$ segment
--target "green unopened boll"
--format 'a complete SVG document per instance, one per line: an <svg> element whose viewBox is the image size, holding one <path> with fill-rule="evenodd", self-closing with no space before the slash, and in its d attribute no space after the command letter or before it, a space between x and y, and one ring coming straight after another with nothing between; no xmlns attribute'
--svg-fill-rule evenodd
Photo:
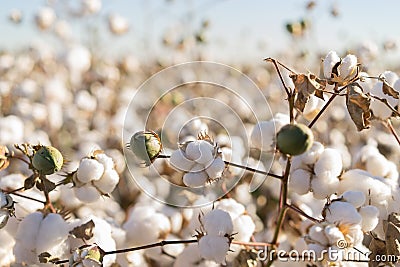
<svg viewBox="0 0 400 267"><path fill-rule="evenodd" d="M284 154L295 156L303 153L310 149L313 143L314 139L313 134L310 128L303 124L288 124L281 128L277 135L277 146L278 150Z"/></svg>
<svg viewBox="0 0 400 267"><path fill-rule="evenodd" d="M51 146L43 146L38 150L36 151L33 157L32 162L33 167L41 174L46 175L50 175L58 171L62 168L63 164L63 157L60 151L55 148Z"/></svg>
<svg viewBox="0 0 400 267"><path fill-rule="evenodd" d="M136 133L131 137L130 144L130 148L135 155L140 159L144 161L147 166L151 164L159 155L162 149L162 145L160 139L156 133L152 131L141 131Z"/></svg>

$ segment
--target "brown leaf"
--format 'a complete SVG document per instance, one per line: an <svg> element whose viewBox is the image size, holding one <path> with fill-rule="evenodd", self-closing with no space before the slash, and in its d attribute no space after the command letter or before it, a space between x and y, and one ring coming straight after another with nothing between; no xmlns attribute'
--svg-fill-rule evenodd
<svg viewBox="0 0 400 267"><path fill-rule="evenodd" d="M86 240L88 240L92 238L93 236L93 229L95 226L95 222L94 224L93 220L88 221L88 222L76 227L72 230L69 233L73 235L74 237L79 238Z"/></svg>
<svg viewBox="0 0 400 267"><path fill-rule="evenodd" d="M388 218L384 225L386 244L387 255L391 255L400 256L400 240L399 242L400 236L400 215L397 213L392 212L394 213L389 214Z"/></svg>
<svg viewBox="0 0 400 267"><path fill-rule="evenodd" d="M358 132L364 129L368 129L370 126L370 121L372 114L370 109L370 105L371 99L369 95L363 93L362 88L356 83L348 85L347 90L346 102L347 108L351 118L356 125Z"/></svg>
<svg viewBox="0 0 400 267"><path fill-rule="evenodd" d="M382 257L382 255L386 255L386 246L385 241L383 241L377 238L372 238L372 239L368 247L371 252L371 253L369 256L370 259L378 259L378 257ZM368 266L371 267L375 267L382 266L382 262L371 260L373 261L369 261Z"/></svg>
<svg viewBox="0 0 400 267"><path fill-rule="evenodd" d="M297 95L294 105L299 111L303 112L305 106L309 99L311 95L315 95L323 99L322 91L325 87L325 84L318 79L315 75L310 73L309 75L303 74L294 74L290 75L290 79L291 78L295 86L295 91Z"/></svg>
<svg viewBox="0 0 400 267"><path fill-rule="evenodd" d="M384 80L382 84L382 90L384 94L391 96L396 99L399 99L399 92L398 92L392 87Z"/></svg>

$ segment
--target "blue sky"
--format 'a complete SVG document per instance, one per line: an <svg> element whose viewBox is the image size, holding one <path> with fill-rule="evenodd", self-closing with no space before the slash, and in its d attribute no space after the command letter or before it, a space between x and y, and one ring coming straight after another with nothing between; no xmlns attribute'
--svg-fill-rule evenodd
<svg viewBox="0 0 400 267"><path fill-rule="evenodd" d="M207 51L217 58L230 58L235 57L253 59L268 56L288 47L305 48L314 48L322 51L331 50L340 50L347 46L368 40L379 42L390 39L399 38L400 31L398 27L400 20L398 13L400 9L400 1L375 1L371 0L355 1L315 1L317 5L312 12L307 13L304 8L307 1L294 0L280 1L232 0L130 0L103 0L102 18L74 19L73 28L77 35L84 41L86 37L84 29L88 24L95 25L101 30L107 27L104 17L111 13L118 13L128 18L131 24L131 30L128 35L111 39L107 33L102 36L106 41L100 45L106 50L128 51L147 56L164 52L160 47L160 40L163 33L169 30L179 34L191 32L199 28L202 20L207 19L211 22L206 36L210 43ZM15 0L11 1L3 1L0 11L0 32L3 37L0 43L0 49L14 49L26 46L39 39L52 40L48 34L39 32L32 23L34 14L41 6L46 5L46 1L32 0ZM285 31L285 23L308 17L312 23L312 30L305 41L297 42L292 40ZM13 25L7 21L8 14L12 8L19 8L23 13L25 19L21 25ZM340 16L336 19L329 14L332 3L336 5L340 12ZM60 2L67 1L74 2L79 0L52 0ZM66 17L60 10L59 15Z"/></svg>

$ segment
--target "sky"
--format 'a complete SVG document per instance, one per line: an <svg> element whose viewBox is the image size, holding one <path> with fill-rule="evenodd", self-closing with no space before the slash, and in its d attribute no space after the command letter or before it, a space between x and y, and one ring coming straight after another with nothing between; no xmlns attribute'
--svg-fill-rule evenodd
<svg viewBox="0 0 400 267"><path fill-rule="evenodd" d="M398 13L400 9L400 1L393 0L387 1L359 0L315 1L316 5L312 11L306 11L305 6L308 1L298 0L274 1L235 0L102 0L102 11L98 16L85 18L71 18L58 7L57 16L71 22L77 42L88 42L87 27L98 28L102 40L98 44L103 50L112 53L122 53L126 51L146 57L162 54L169 51L161 48L161 39L166 32L178 39L182 36L191 34L199 29L202 21L208 20L210 25L205 34L209 44L204 50L215 58L226 59L259 59L292 47L298 49L337 50L366 41L371 41L379 44L388 40L400 41L400 19ZM46 40L57 46L50 34L37 30L33 22L34 15L40 7L48 4L60 7L61 2L77 5L80 0L14 0L12 1L3 1L0 11L0 30L1 36L0 49L13 50L25 47L39 40ZM131 26L129 33L125 36L111 38L107 30L106 16L112 13L117 13L127 18ZM287 23L297 21L305 17L311 21L311 29L303 40L291 38L284 28ZM23 22L17 26L7 20L9 12L14 8L21 10L24 16ZM339 10L339 17L333 17L330 12L333 5Z"/></svg>

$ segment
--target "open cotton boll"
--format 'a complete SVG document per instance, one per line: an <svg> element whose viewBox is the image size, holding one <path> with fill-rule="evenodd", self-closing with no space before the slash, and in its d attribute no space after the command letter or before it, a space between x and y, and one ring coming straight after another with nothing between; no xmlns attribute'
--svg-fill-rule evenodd
<svg viewBox="0 0 400 267"><path fill-rule="evenodd" d="M344 235L336 225L330 224L325 227L324 232L328 240L329 244L335 245L338 244L339 241L345 240L345 239Z"/></svg>
<svg viewBox="0 0 400 267"><path fill-rule="evenodd" d="M361 227L364 232L368 232L374 230L377 225L378 225L379 219L379 209L374 206L369 205L360 208L359 213L360 214L362 218L362 222Z"/></svg>
<svg viewBox="0 0 400 267"><path fill-rule="evenodd" d="M210 235L205 235L198 242L200 254L204 259L213 261L220 264L224 264L226 255L229 249L229 241L227 237Z"/></svg>
<svg viewBox="0 0 400 267"><path fill-rule="evenodd" d="M174 263L173 267L216 267L220 266L220 265L212 261L207 261L202 258L200 254L199 246L196 244L190 244L178 255Z"/></svg>
<svg viewBox="0 0 400 267"><path fill-rule="evenodd" d="M49 252L53 256L62 256L68 249L68 244L64 243L67 239L69 234L69 227L66 221L62 217L60 214L50 213L45 217L41 223L39 231L37 236L36 243L36 252L39 254L43 252Z"/></svg>
<svg viewBox="0 0 400 267"><path fill-rule="evenodd" d="M314 141L312 146L309 150L302 154L296 157L293 158L295 158L299 157L304 164L315 164L315 163L323 152L324 151L324 147L320 142Z"/></svg>
<svg viewBox="0 0 400 267"><path fill-rule="evenodd" d="M324 227L320 227L322 226L317 224L311 227L308 234L309 238L310 238L315 241L322 245L328 245L329 241L326 236L325 234Z"/></svg>
<svg viewBox="0 0 400 267"><path fill-rule="evenodd" d="M75 195L79 200L83 202L90 203L95 201L99 199L101 195L99 191L94 187L90 184L86 184L80 187L74 187L74 191Z"/></svg>
<svg viewBox="0 0 400 267"><path fill-rule="evenodd" d="M351 78L356 75L357 61L357 57L353 55L349 54L342 59L342 60L338 68L340 76L341 77L344 79L347 78Z"/></svg>
<svg viewBox="0 0 400 267"><path fill-rule="evenodd" d="M329 176L321 175L321 176L313 178L311 181L311 187L313 194L314 197L318 199L323 199L328 197L337 191L338 185L339 185L339 181L338 179L324 178L322 177L331 177Z"/></svg>
<svg viewBox="0 0 400 267"><path fill-rule="evenodd" d="M183 178L183 182L186 186L191 187L197 187L204 186L208 179L208 176L206 172L204 171L198 171L196 172L189 172L184 174Z"/></svg>
<svg viewBox="0 0 400 267"><path fill-rule="evenodd" d="M365 194L359 191L347 191L342 194L341 198L345 201L351 204L356 208L357 208L361 207L364 203L366 199Z"/></svg>
<svg viewBox="0 0 400 267"><path fill-rule="evenodd" d="M303 169L297 169L291 173L289 183L289 189L301 195L308 193L310 189L310 181L312 174L309 172Z"/></svg>
<svg viewBox="0 0 400 267"><path fill-rule="evenodd" d="M325 219L327 222L334 223L359 224L360 224L362 220L361 216L353 205L349 203L340 201L335 201L330 204L326 213Z"/></svg>
<svg viewBox="0 0 400 267"><path fill-rule="evenodd" d="M325 78L331 78L332 70L333 67L339 62L340 62L340 58L335 51L330 51L326 56L323 62L324 65L323 66L324 74Z"/></svg>
<svg viewBox="0 0 400 267"><path fill-rule="evenodd" d="M187 158L184 151L181 149L176 149L171 155L169 161L170 159L170 162L171 166L179 171L185 172L189 172L192 167L194 166L195 162Z"/></svg>
<svg viewBox="0 0 400 267"><path fill-rule="evenodd" d="M304 118L310 121L318 114L325 104L325 101L322 99L313 95L311 95L304 108L303 113Z"/></svg>
<svg viewBox="0 0 400 267"><path fill-rule="evenodd" d="M221 177L225 168L225 163L222 159L221 157L216 157L212 162L205 170L210 179L214 179L219 178Z"/></svg>
<svg viewBox="0 0 400 267"><path fill-rule="evenodd" d="M228 212L218 209L214 209L203 216L202 220L205 232L206 231L207 235L214 235L225 236L226 234L230 235L233 231L233 223L231 218Z"/></svg>
<svg viewBox="0 0 400 267"><path fill-rule="evenodd" d="M233 228L235 233L238 233L234 236L235 240L247 242L249 241L255 230L255 225L252 219L249 215L245 214L243 214L235 219L233 222Z"/></svg>
<svg viewBox="0 0 400 267"><path fill-rule="evenodd" d="M387 167L388 163L387 159L381 154L376 154L367 158L365 163L366 169L368 172L375 176L379 176L384 177L388 174L388 170L389 171Z"/></svg>
<svg viewBox="0 0 400 267"><path fill-rule="evenodd" d="M96 155L96 160L101 163L104 167L105 170L112 169L114 169L115 165L113 159L104 153L101 153Z"/></svg>
<svg viewBox="0 0 400 267"><path fill-rule="evenodd" d="M314 169L316 176L318 176L324 172L328 171L331 172L332 176L339 176L342 170L343 165L342 163L342 159L340 153L335 149L330 148L326 148L320 155L318 160L315 164Z"/></svg>
<svg viewBox="0 0 400 267"><path fill-rule="evenodd" d="M77 173L77 177L81 182L86 183L93 180L99 180L103 174L104 170L104 166L96 160L94 159L85 158L81 160Z"/></svg>
<svg viewBox="0 0 400 267"><path fill-rule="evenodd" d="M384 103L375 99L372 99L370 107L376 117L383 119L387 119L391 116L392 112ZM398 104L398 100L394 98L383 93L382 88L382 86L383 82L379 81L372 87L371 92L371 94L380 98L386 99L391 106L394 107ZM398 78L397 74L391 71L385 71L381 76L385 78L386 81L389 85L393 87L395 82L399 79Z"/></svg>
<svg viewBox="0 0 400 267"><path fill-rule="evenodd" d="M205 164L211 161L214 157L213 153L214 147L207 141L202 140L198 140L198 141L191 142L187 145L185 153L188 158L201 164Z"/></svg>
<svg viewBox="0 0 400 267"><path fill-rule="evenodd" d="M112 169L108 169L110 170L106 170L100 180L97 180L93 181L93 185L104 194L108 194L112 192L115 188L119 181L119 177L118 173L114 170Z"/></svg>
<svg viewBox="0 0 400 267"><path fill-rule="evenodd" d="M366 198L370 200L372 205L385 203L392 198L391 190L390 186L384 183L382 178L376 177L372 175L366 171L358 169L352 169L342 174L340 178L341 178L339 185L338 192L341 193L350 190L363 192Z"/></svg>
<svg viewBox="0 0 400 267"><path fill-rule="evenodd" d="M233 220L234 220L239 216L245 213L245 207L232 198L227 198L229 199L223 199L218 202L216 206L216 208L223 210L229 213L232 219Z"/></svg>

